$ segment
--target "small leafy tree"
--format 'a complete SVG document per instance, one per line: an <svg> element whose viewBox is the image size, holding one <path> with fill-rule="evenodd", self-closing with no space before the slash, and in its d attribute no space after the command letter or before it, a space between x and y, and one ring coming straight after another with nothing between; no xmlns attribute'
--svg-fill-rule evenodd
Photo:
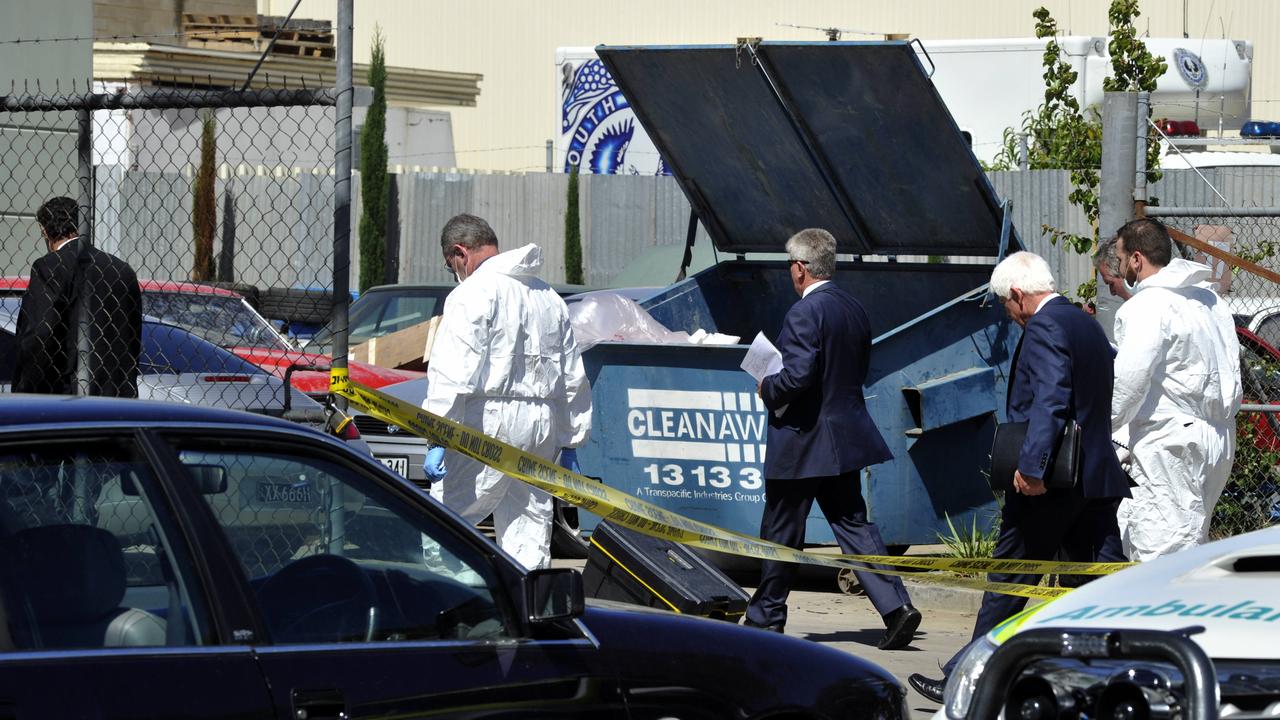
<svg viewBox="0 0 1280 720"><path fill-rule="evenodd" d="M360 138L361 149L360 166L362 210L358 231L360 257L359 288L361 292L371 287L385 282L388 150L385 140L386 112L386 93L385 39L379 28L375 28L368 74L368 81L373 91L373 100L368 110Z"/></svg>
<svg viewBox="0 0 1280 720"><path fill-rule="evenodd" d="M200 149L200 161L193 185L193 229L194 259L190 276L192 281L210 281L216 278L216 272L213 251L213 242L216 226L215 173L216 161L216 122L212 110L206 110L203 116Z"/></svg>
<svg viewBox="0 0 1280 720"><path fill-rule="evenodd" d="M582 255L579 208L579 181L578 172L575 168L570 171L568 182L567 197L567 206L565 220L565 266L566 282L572 284L584 284L584 273L582 263Z"/></svg>
<svg viewBox="0 0 1280 720"><path fill-rule="evenodd" d="M1079 254L1092 253L1096 246L1098 234L1102 123L1096 110L1083 111L1071 91L1079 76L1064 58L1056 39L1059 31L1056 21L1045 7L1034 10L1036 38L1048 38L1044 55L1045 102L1035 111L1024 115L1020 133L1028 135L1028 168L1033 169L1067 169L1073 186L1067 200L1083 210L1091 229L1088 235L1077 235L1046 225L1041 227L1055 244L1061 243ZM1167 70L1167 63L1151 54L1136 33L1132 22L1140 13L1137 0L1113 0L1109 8L1111 76L1103 80L1106 91L1153 91L1158 78ZM991 167L994 171L1017 168L1019 131L1009 128L1004 131L1002 147ZM1158 180L1159 147L1155 133L1149 130L1147 150L1148 182ZM1076 293L1084 300L1096 295L1096 284L1090 281L1079 288Z"/></svg>

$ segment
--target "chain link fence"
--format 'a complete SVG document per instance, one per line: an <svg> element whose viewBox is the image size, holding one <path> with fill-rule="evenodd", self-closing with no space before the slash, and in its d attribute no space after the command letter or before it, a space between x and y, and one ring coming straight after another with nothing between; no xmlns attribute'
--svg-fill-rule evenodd
<svg viewBox="0 0 1280 720"><path fill-rule="evenodd" d="M322 422L329 358L299 352L296 335L326 322L332 312L333 266L335 93L332 89L278 88L243 92L203 87L84 87L60 94L7 95L0 104L0 373L0 384L13 391L132 396L235 408Z"/></svg>
<svg viewBox="0 0 1280 720"><path fill-rule="evenodd" d="M1280 412L1280 288L1274 274L1280 270L1280 207L1242 210L1221 208L1150 208L1146 212L1199 243L1176 242L1184 258L1207 264L1236 320L1241 348L1240 365L1244 399L1237 421L1236 455L1229 481L1215 509L1210 533L1216 539L1280 524L1280 417L1275 413ZM1256 271L1239 268L1195 245L1205 244L1255 265Z"/></svg>
<svg viewBox="0 0 1280 720"><path fill-rule="evenodd" d="M333 313L335 190L335 91L282 87L247 91L187 86L122 88L82 84L68 93L7 95L0 102L0 315L0 391L137 397L253 411L325 427L329 357L300 351L299 330L323 326ZM67 478L78 478L74 458L39 473L38 493L11 499L14 513L71 512L53 502L89 502L87 516L121 538L130 583L152 584L158 572L153 553L133 550L148 543L140 498L121 489L122 481L92 483L77 494ZM247 502L232 509L260 520L235 540L249 545L250 573L268 573L290 559L314 532L315 518ZM292 497L253 499L287 507ZM289 484L259 484L276 493Z"/></svg>

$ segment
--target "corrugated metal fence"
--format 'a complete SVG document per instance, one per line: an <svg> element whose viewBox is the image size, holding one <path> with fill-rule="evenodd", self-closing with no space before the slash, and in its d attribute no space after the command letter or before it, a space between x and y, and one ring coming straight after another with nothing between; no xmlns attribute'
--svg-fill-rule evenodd
<svg viewBox="0 0 1280 720"><path fill-rule="evenodd" d="M492 224L505 248L531 242L544 248L544 280L564 282L564 235L568 177L561 174L494 175L461 173L418 173L399 176L400 283L451 282L440 260L439 231L448 218L463 211L483 216ZM286 173L222 179L218 183L219 238L227 221L234 225L238 281L267 286L292 284L307 278L321 277L331 262L332 218L330 176ZM615 277L656 248L684 245L690 207L672 177L589 175L580 177L580 213L586 283L593 286L609 286ZM190 265L190 179L102 166L98 170L98 238L103 247L129 258L131 253L163 254L175 277L184 277ZM1054 246L1042 230L1044 224L1082 235L1089 230L1082 212L1065 201L1071 187L1066 171L993 172L990 178L999 195L1011 201L1014 224L1028 249L1047 257L1062 288L1070 292L1091 278L1089 259ZM1236 208L1280 206L1280 168L1221 168L1201 171ZM1222 203L1194 171L1170 171L1149 190L1164 206L1214 206ZM140 198L166 212L150 213L151 222L129 222L140 209L124 206L121 197ZM287 272L272 264L270 274L252 261L263 254L283 253L292 259ZM678 269L674 266L652 282L663 285ZM282 218L276 225L253 221L263 216ZM352 213L353 239L360 211L357 201ZM231 189L233 214L225 213L227 189ZM352 253L352 278L358 277L358 253ZM708 241L700 227L697 243L704 248ZM170 218L165 228L156 226L155 217ZM276 207L282 197L288 199L288 208Z"/></svg>

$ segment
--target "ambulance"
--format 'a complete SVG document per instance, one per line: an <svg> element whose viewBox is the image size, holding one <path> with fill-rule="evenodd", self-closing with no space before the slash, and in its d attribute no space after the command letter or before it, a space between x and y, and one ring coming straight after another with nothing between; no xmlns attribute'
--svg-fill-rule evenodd
<svg viewBox="0 0 1280 720"><path fill-rule="evenodd" d="M1057 599L1033 607L999 625L967 650L947 682L943 708L934 717L946 720L1005 717L1035 720L1058 718L1280 718L1280 525L1182 551L1096 580Z"/></svg>

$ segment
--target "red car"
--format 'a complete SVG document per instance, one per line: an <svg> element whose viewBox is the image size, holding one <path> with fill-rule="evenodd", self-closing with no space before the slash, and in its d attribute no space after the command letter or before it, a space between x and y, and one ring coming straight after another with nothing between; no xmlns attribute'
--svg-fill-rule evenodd
<svg viewBox="0 0 1280 720"><path fill-rule="evenodd" d="M1245 404L1280 404L1280 351L1246 328L1237 326L1237 334L1241 347L1241 376ZM1280 426L1274 413L1250 413L1250 421L1255 428L1254 443L1257 448L1266 451L1280 451Z"/></svg>
<svg viewBox="0 0 1280 720"><path fill-rule="evenodd" d="M219 287L187 282L140 280L144 313L187 330L282 378L290 367L318 367L322 370L295 370L288 374L293 387L312 396L322 396L328 393L330 356L297 350L239 294ZM421 377L424 373L382 368L349 360L350 373L354 381L374 388ZM28 287L28 277L0 277L0 295L21 295Z"/></svg>

